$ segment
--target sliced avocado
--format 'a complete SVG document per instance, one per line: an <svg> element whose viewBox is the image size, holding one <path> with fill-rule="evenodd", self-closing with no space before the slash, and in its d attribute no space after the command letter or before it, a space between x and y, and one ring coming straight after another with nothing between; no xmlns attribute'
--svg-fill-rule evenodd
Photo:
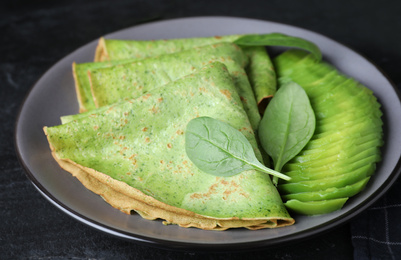
<svg viewBox="0 0 401 260"><path fill-rule="evenodd" d="M318 179L316 180L312 180L297 182L290 182L278 185L277 187L280 193L284 195L289 194L305 192L311 192L316 191L325 190L329 188L339 188L344 187L348 185L351 185L367 177L371 174L371 171L361 171L360 168L350 172L346 173L336 176Z"/></svg>
<svg viewBox="0 0 401 260"><path fill-rule="evenodd" d="M334 163L339 160L342 160L342 157L348 157L353 162L355 158L350 158L356 156L360 156L362 150L364 155L369 155L368 152L376 153L377 148L374 146L378 146L382 144L382 139L373 139L373 140L366 142L362 144L356 144L351 140L347 142L347 140L340 142L335 142L341 149L334 145L333 146L327 145L315 150L319 151L308 153L304 153L300 154L293 160L290 162L298 162L306 164L309 162L315 162L315 165L319 165L316 163L322 163L327 164L330 162ZM316 162L319 158L322 161Z"/></svg>
<svg viewBox="0 0 401 260"><path fill-rule="evenodd" d="M352 152L355 152L353 148L350 153L345 149L341 150L340 148L338 154L332 155L326 157L322 156L316 159L312 157L310 160L298 160L298 157L294 158L288 165L289 169L297 169L295 168L306 170L312 168L319 167L323 167L326 165L334 166L349 165L358 160L378 154L378 150L377 147L371 147L371 148L363 150L359 152L353 153ZM381 157L373 157L376 159ZM357 147L355 150L358 151Z"/></svg>
<svg viewBox="0 0 401 260"><path fill-rule="evenodd" d="M302 202L298 200L293 199L288 201L284 203L287 208L293 212L300 214L307 215L318 215L325 214L341 209L345 203L348 199L349 198L341 198L339 199L316 201Z"/></svg>
<svg viewBox="0 0 401 260"><path fill-rule="evenodd" d="M288 200L286 204L288 208L292 209L299 213L310 215L326 213L341 208L349 196L353 196L365 186L376 167L376 163L381 159L380 148L383 144L383 138L380 105L377 101L372 91L354 80L340 73L332 66L323 62L318 62L306 52L299 50L290 50L274 58L274 62L279 79L292 80L304 88L309 97L316 116L316 129L312 138L302 151L283 167L282 171L292 178L290 181L282 181L278 186L284 200ZM344 198L333 200L340 197Z"/></svg>
<svg viewBox="0 0 401 260"><path fill-rule="evenodd" d="M343 166L335 167L336 171L328 167L319 171L310 172L306 171L298 171L286 172L285 174L291 178L291 183L296 183L305 181L320 180L333 176L337 176L337 172L353 172L358 171L365 172L367 176L371 176L376 168L374 162L368 161L366 164L366 160L362 160L363 163L354 163L348 166Z"/></svg>
<svg viewBox="0 0 401 260"><path fill-rule="evenodd" d="M322 144L322 145L311 148L308 150L304 150L299 153L297 157L297 161L302 161L298 158L305 158L311 157L318 158L325 155L321 153L327 153L327 157L334 154L338 154L338 149L335 148L339 145L343 145L345 149L345 147L354 147L354 149L362 149L371 147L375 145L379 145L379 146L383 144L383 140L382 140L380 135L372 134L373 135L362 136L355 138L350 142L346 142L346 140L342 139L333 139L332 143L328 142Z"/></svg>
<svg viewBox="0 0 401 260"><path fill-rule="evenodd" d="M296 66L297 64L303 66L305 66L305 62L309 62L309 58L308 53L300 51L299 52L295 51L288 51L281 54L280 55L281 59L277 60L276 58L275 63L275 67L288 68L292 68ZM281 71L281 75L283 76L283 71Z"/></svg>
<svg viewBox="0 0 401 260"><path fill-rule="evenodd" d="M332 88L328 88L329 92L323 92L320 87L321 94L317 95L318 88L314 89L308 89L309 92L313 92L313 96L314 100L313 104L320 108L336 106L345 108L351 104L355 106L362 106L366 107L366 102L370 102L371 96L370 98L371 92L358 88L358 85L354 84L350 81L341 83L336 87L335 84ZM360 90L356 92L352 92L347 88L354 87ZM342 111L337 111L345 114L350 112L345 109ZM364 113L362 112L368 113L363 110L355 112ZM367 106L370 107L375 110L375 106ZM352 103L349 101L353 101Z"/></svg>
<svg viewBox="0 0 401 260"><path fill-rule="evenodd" d="M326 172L334 167L340 172L349 172L356 169L363 167L368 167L365 169L369 169L369 164L380 161L381 157L379 154L375 154L369 157L363 158L350 164L346 164L338 165L342 162L332 165L324 165L320 167L304 167L306 168L301 167L295 168L290 171L282 171L287 175L291 177L293 182L295 180L294 176L297 174L304 177L304 181L308 176L312 177L316 174L321 176L317 179L322 178L322 174L328 176ZM285 168L288 169L288 163Z"/></svg>
<svg viewBox="0 0 401 260"><path fill-rule="evenodd" d="M306 149L314 149L319 148L323 146L343 139L343 133L338 131L334 131L331 133L315 133L313 137L307 145L309 147ZM382 132L381 134L380 130L382 127L382 125L377 125L379 126L374 126L373 125L371 129L363 129L355 134L358 138L354 141L359 143L363 142L366 142L373 139L382 139Z"/></svg>
<svg viewBox="0 0 401 260"><path fill-rule="evenodd" d="M313 192L294 193L282 196L283 200L289 200L293 199L304 202L313 201L327 200L334 199L349 197L353 196L363 190L370 178L371 177L367 177L356 183L339 188L331 187L325 190Z"/></svg>

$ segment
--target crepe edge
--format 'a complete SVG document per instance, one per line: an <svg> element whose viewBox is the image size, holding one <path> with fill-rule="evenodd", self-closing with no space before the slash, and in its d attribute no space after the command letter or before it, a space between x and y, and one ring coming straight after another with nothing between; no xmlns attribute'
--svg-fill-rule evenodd
<svg viewBox="0 0 401 260"><path fill-rule="evenodd" d="M107 51L106 44L104 37L101 37L98 42L98 44L95 50L94 62L106 61L110 60L110 59L109 55Z"/></svg>
<svg viewBox="0 0 401 260"><path fill-rule="evenodd" d="M276 228L292 225L296 222L292 217L286 218L275 217L261 218L239 218L235 217L229 218L217 218L201 215L191 211L169 205L149 196L121 181L116 180L105 174L95 170L78 164L69 159L63 159L58 156L54 148L48 139L52 156L63 170L68 172L78 179L84 187L102 197L108 204L126 214L138 213L144 219L151 220L162 219L164 225L173 224L186 228L193 227L205 230L226 230L230 228L246 228L250 230L255 230L267 228ZM43 129L47 137L46 127Z"/></svg>
<svg viewBox="0 0 401 260"><path fill-rule="evenodd" d="M79 83L77 72L77 66L76 62L73 62L72 65L72 72L75 85L75 89L79 106L79 113L86 112L87 110L84 105L84 103L82 97L82 89L80 84Z"/></svg>

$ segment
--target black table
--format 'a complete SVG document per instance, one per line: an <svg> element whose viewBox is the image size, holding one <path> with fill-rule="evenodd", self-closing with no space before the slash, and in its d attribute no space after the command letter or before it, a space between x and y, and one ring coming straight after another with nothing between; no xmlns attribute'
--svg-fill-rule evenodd
<svg viewBox="0 0 401 260"><path fill-rule="evenodd" d="M245 257L252 259L353 259L353 251L349 223L329 232L289 245L263 248L249 252L180 252L143 245L119 239L93 229L67 216L42 197L29 181L18 161L14 149L13 137L15 120L20 106L29 90L39 77L57 61L77 48L105 34L124 28L152 21L182 17L214 15L244 17L278 22L294 25L320 33L351 47L377 64L398 87L401 82L401 75L398 71L401 66L401 52L399 46L401 39L401 20L399 16L401 9L401 2L397 1L237 1L186 1L182 0L166 1L162 0L142 1L84 1L72 0L53 1L47 0L35 1L16 0L0 2L0 30L2 34L0 48L1 117L0 146L0 259L27 258L68 259L241 259Z"/></svg>

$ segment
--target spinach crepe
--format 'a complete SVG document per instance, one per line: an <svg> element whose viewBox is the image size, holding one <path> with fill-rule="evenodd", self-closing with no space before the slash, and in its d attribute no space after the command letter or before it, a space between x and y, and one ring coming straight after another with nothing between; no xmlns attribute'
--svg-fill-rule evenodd
<svg viewBox="0 0 401 260"><path fill-rule="evenodd" d="M157 86L161 86L184 76L190 74L208 64L217 61L224 63L231 74L245 110L251 122L252 127L256 130L260 120L260 117L254 95L244 68L248 62L247 57L237 45L230 43L219 43L195 48L184 51L145 59L140 61L127 63L109 67L92 70L89 74L91 85L92 96L97 107L100 107L112 104L122 99L128 99L139 95L148 91Z"/></svg>
<svg viewBox="0 0 401 260"><path fill-rule="evenodd" d="M91 91L90 85L90 81L88 75L92 71L101 68L105 68L126 63L133 62L137 59L129 59L127 60L121 60L100 62L96 62L80 63L78 64L74 62L72 66L73 74L78 102L79 106L79 111L83 112L92 110L96 108Z"/></svg>
<svg viewBox="0 0 401 260"><path fill-rule="evenodd" d="M191 163L186 154L184 133L187 123L194 118L201 116L209 116L227 123L240 130L252 145L260 161L261 157L250 122L242 106L241 101L231 77L223 63L216 62L194 73L158 88L153 89L141 96L84 114L80 114L70 122L57 126L44 128L54 157L61 167L70 172L80 180L87 188L100 195L112 206L126 213L137 212L146 219L164 219L166 224L175 224L185 227L220 230L239 227L254 229L279 227L293 224L294 220L288 214L276 189L272 184L268 175L254 170L249 170L232 177L218 177L204 173Z"/></svg>
<svg viewBox="0 0 401 260"><path fill-rule="evenodd" d="M79 104L81 112L89 110L95 107L88 89L89 83L87 76L87 72L97 68L106 67L117 64L121 64L129 62L133 60L138 60L170 53L179 52L193 48L208 45L224 42L233 42L244 35L228 35L224 36L189 38L162 40L141 41L135 40L130 40L100 39L95 54L95 62L91 63L73 64L73 68ZM275 93L276 89L275 72L271 61L264 47L260 46L248 46L246 47L241 47L250 60L249 64L246 68L251 85L255 94L255 98L259 106L259 110L263 111L267 104L267 100Z"/></svg>
<svg viewBox="0 0 401 260"><path fill-rule="evenodd" d="M167 53L172 53L181 51L195 47L223 42L233 42L241 37L241 35L229 35L225 36L203 37L172 39L164 40L166 39L152 40L128 40L110 39L100 38L98 45L96 49L94 61L103 61L118 60L130 58L142 59L147 57L156 56Z"/></svg>

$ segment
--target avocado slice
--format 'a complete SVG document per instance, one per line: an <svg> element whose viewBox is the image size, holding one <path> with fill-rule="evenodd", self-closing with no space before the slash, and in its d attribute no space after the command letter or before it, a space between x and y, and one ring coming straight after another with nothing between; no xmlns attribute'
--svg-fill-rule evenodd
<svg viewBox="0 0 401 260"><path fill-rule="evenodd" d="M341 209L345 203L348 199L349 198L340 198L338 199L318 201L314 201L302 202L298 200L293 199L286 202L285 205L290 211L300 214L307 215L317 215L326 214Z"/></svg>
<svg viewBox="0 0 401 260"><path fill-rule="evenodd" d="M329 177L336 176L335 174L337 170L339 172L352 172L357 170L365 172L368 176L372 175L376 167L374 163L372 163L372 158L367 158L369 160L363 159L350 165L345 165L336 167L336 171L332 170L332 167L329 166L325 168L320 168L320 171L292 171L285 174L291 178L291 183L296 183L305 181L320 180ZM329 173L334 175L328 175Z"/></svg>
<svg viewBox="0 0 401 260"><path fill-rule="evenodd" d="M339 133L344 134L341 136L336 136L336 138L341 139L345 137L351 137L351 135L364 136L373 133L380 134L381 136L382 122L380 119L380 115L372 116L359 116L357 113L355 116L356 118L352 120L349 115L344 115L343 119L340 117L333 119L339 121L331 123L326 120L316 120L317 124L317 128L315 130L314 135L312 140L319 140L326 136L330 136L331 134L335 134L335 135ZM347 135L344 135L345 130L347 131Z"/></svg>
<svg viewBox="0 0 401 260"><path fill-rule="evenodd" d="M361 152L353 154L352 152L356 152L358 151L357 147L350 152L347 152L347 149L341 150L337 150L339 151L337 154L324 157L323 155L316 159L312 157L311 160L306 160L308 159L298 161L298 157L294 158L289 164L290 169L297 169L307 171L312 168L326 167L328 166L334 170L337 170L332 167L344 165L350 165L357 161L370 156L373 161L371 162L376 162L375 160L380 158L380 156L371 157L371 156L378 155L379 152L377 148L371 147L370 149L362 150ZM335 174L338 175L339 173Z"/></svg>
<svg viewBox="0 0 401 260"><path fill-rule="evenodd" d="M368 148L374 145L382 145L384 141L380 139L380 136L375 133L369 135L359 136L352 142L348 142L344 143L344 139L340 139L330 136L319 139L322 140L326 140L323 142L315 142L307 148L310 150L305 150L301 151L298 155L300 158L313 156L324 156L324 154L322 155L322 152L326 152L328 155L332 153L338 153L336 147L341 144L348 145L349 147Z"/></svg>
<svg viewBox="0 0 401 260"><path fill-rule="evenodd" d="M325 190L331 188L339 188L347 186L355 183L367 177L372 174L372 167L374 170L375 166L372 163L368 169L363 168L359 168L353 171L336 176L323 178L315 180L311 180L298 182L290 182L278 185L278 189L281 194L291 194L305 192L309 192Z"/></svg>
<svg viewBox="0 0 401 260"><path fill-rule="evenodd" d="M337 146L333 145L334 146L327 145L322 148L316 150L319 150L313 153L309 153L301 154L295 158L290 162L298 162L306 164L308 162L315 163L312 165L316 165L334 163L341 159L340 157L349 157L344 159L353 162L355 156L370 155L370 152L375 153L377 152L377 148L373 146L381 145L383 141L376 139L372 140L362 144L356 144L350 140L344 140L341 142L334 142ZM342 147L343 149L339 151L338 146ZM362 150L364 152L358 152Z"/></svg>
<svg viewBox="0 0 401 260"><path fill-rule="evenodd" d="M310 192L294 193L282 196L283 199L288 200L295 199L295 200L307 202L308 201L315 201L335 199L349 197L353 196L363 190L371 177L367 177L351 185L348 185L344 187L339 188L331 187L325 190Z"/></svg>

